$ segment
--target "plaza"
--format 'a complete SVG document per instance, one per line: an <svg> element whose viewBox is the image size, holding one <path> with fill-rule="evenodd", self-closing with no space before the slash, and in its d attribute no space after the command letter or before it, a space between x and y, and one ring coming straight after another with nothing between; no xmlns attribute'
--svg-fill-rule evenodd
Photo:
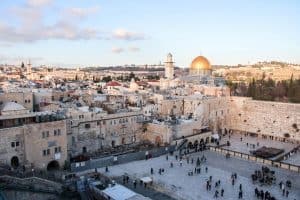
<svg viewBox="0 0 300 200"><path fill-rule="evenodd" d="M204 200L209 200L214 198L215 191L218 190L220 195L221 189L224 189L224 196L218 198L223 199L238 199L239 185L242 184L243 195L243 199L251 200L257 199L254 192L256 186L259 190L269 191L271 195L277 199L299 199L300 195L300 177L299 173L289 171L277 168L269 167L273 171L275 172L276 179L276 183L269 185L262 185L259 183L254 183L251 178L251 174L253 174L255 170L260 170L263 165L253 162L231 157L232 158L226 159L224 155L209 151L199 152L188 155L188 160L185 156L182 161L182 167L180 164L179 157L177 161L175 156L168 156L168 160L163 156L146 160L131 162L126 164L111 166L109 168L109 172L105 172L105 168L98 169L101 172L112 178L118 178L125 174L129 176L131 181L149 176L153 179L153 187L162 192L167 194L175 199ZM206 162L201 164L201 173L199 174L188 175L189 172L193 172L196 165L197 158L201 158L203 155L207 158ZM282 191L279 186L280 181L286 182L289 179L292 183L292 188L286 188L289 192L288 197L282 195ZM211 191L206 191L206 183L210 176L212 176L212 187ZM237 178L235 184L232 186L231 177L232 173L237 173ZM215 183L220 179L220 186L215 187ZM164 169L163 173L159 174L159 169ZM173 163L173 168L169 167L171 162ZM151 174L151 169L152 167L155 173ZM208 171L204 170L207 166Z"/></svg>
<svg viewBox="0 0 300 200"><path fill-rule="evenodd" d="M284 154L289 152L294 149L297 145L296 143L286 142L259 137L250 136L248 133L248 135L236 133L229 135L228 134L221 138L220 144L226 144L228 140L230 142L230 146L224 146L221 148L239 152L247 154L251 154L250 151L253 151L264 146L276 148L284 150Z"/></svg>

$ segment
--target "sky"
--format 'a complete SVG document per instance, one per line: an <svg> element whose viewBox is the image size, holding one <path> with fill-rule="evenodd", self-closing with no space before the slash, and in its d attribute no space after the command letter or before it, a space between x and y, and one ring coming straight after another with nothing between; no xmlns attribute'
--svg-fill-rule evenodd
<svg viewBox="0 0 300 200"><path fill-rule="evenodd" d="M156 64L165 60L167 54L171 51L177 66L188 67L195 56L202 55L208 58L213 65L221 64L228 65L245 64L272 60L296 63L300 63L300 0L173 0L1 0L0 5L0 63L16 64L30 60L34 67L43 64L51 66L100 66L134 64Z"/></svg>

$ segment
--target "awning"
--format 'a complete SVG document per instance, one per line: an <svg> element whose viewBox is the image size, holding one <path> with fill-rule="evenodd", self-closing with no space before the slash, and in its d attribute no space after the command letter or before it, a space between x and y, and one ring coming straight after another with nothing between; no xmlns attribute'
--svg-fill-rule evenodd
<svg viewBox="0 0 300 200"><path fill-rule="evenodd" d="M151 183L152 182L152 178L148 177L144 177L140 179L142 182L147 183Z"/></svg>

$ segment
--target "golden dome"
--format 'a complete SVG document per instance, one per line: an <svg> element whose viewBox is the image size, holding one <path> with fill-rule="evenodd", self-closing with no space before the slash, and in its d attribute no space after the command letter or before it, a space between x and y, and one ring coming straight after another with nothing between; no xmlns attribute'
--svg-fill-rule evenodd
<svg viewBox="0 0 300 200"><path fill-rule="evenodd" d="M212 70L212 68L208 60L208 59L203 56L199 56L195 58L192 62L190 68L190 70L194 71L203 70Z"/></svg>

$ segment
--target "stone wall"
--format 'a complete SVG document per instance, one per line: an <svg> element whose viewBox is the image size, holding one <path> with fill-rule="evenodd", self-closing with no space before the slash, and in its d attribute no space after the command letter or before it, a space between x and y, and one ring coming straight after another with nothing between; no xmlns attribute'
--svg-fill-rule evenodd
<svg viewBox="0 0 300 200"><path fill-rule="evenodd" d="M143 118L142 112L138 111L139 112L129 112L114 114L106 115L98 118L94 117L75 120L74 118L72 121L71 130L71 134L68 135L69 147L69 153L73 156L86 152L92 153L102 148L116 146L124 144L129 144L136 143L140 141L142 136L142 123L140 123Z"/></svg>
<svg viewBox="0 0 300 200"><path fill-rule="evenodd" d="M228 115L226 127L230 129L254 133L261 135L274 136L274 137L291 139L300 141L300 104L283 103L262 101L256 101L249 98L235 97L231 97L228 105L230 109L229 115Z"/></svg>
<svg viewBox="0 0 300 200"><path fill-rule="evenodd" d="M29 124L24 126L25 130L25 152L26 156L25 157L27 162L37 168L46 168L49 162L56 160L59 164L61 168L67 158L67 145L66 122L65 120L60 120L60 121L56 121L43 123L39 123ZM43 155L43 151L48 149L50 150L50 155ZM49 132L49 137L43 137L43 132ZM60 152L55 152L55 148L60 148ZM56 135L55 133L56 130Z"/></svg>

